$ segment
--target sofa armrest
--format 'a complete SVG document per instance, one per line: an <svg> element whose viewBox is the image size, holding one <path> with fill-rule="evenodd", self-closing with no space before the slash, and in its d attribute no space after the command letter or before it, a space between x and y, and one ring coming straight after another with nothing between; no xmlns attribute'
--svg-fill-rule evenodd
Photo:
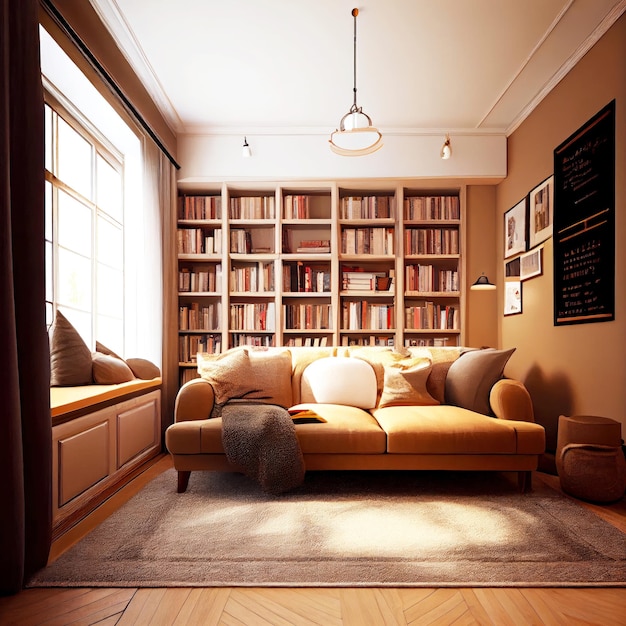
<svg viewBox="0 0 626 626"><path fill-rule="evenodd" d="M524 384L519 381L511 379L501 379L495 383L490 392L490 405L495 415L500 419L534 422L534 414L532 402L530 395Z"/></svg>
<svg viewBox="0 0 626 626"><path fill-rule="evenodd" d="M203 420L209 417L214 406L215 396L213 388L209 382L201 378L197 378L189 381L180 388L176 397L174 414L175 422L179 422L193 420Z"/></svg>

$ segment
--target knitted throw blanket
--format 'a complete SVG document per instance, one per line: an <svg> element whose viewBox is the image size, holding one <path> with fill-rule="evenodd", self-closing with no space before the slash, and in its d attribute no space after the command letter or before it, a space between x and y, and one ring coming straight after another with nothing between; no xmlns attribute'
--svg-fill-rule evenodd
<svg viewBox="0 0 626 626"><path fill-rule="evenodd" d="M237 467L241 472L257 481L265 492L279 494L299 486L303 482L305 471L304 461L292 419L287 410L279 406L264 404L236 404L225 404L222 411L222 443L229 462Z"/></svg>

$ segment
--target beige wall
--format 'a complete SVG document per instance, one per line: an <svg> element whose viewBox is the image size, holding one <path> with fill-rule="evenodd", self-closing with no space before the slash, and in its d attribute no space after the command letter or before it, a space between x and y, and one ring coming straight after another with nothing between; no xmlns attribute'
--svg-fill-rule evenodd
<svg viewBox="0 0 626 626"><path fill-rule="evenodd" d="M626 160L625 156L626 124L626 16L625 14L568 74L527 119L508 139L508 176L496 189L497 258L499 293L501 298L503 275L503 214L520 200L537 184L553 173L553 150L611 100L616 99L616 301L615 321L610 322L574 325L555 328L553 324L553 283L552 238L544 246L544 275L523 282L523 314L513 316L498 315L500 326L500 347L518 347L505 372L526 382L533 398L537 419L547 427L549 449L554 447L559 414L590 414L610 417L623 423L622 436L626 435L626 262L625 254L626 238Z"/></svg>
<svg viewBox="0 0 626 626"><path fill-rule="evenodd" d="M475 347L498 347L498 291L472 291L468 288L483 272L491 282L496 282L497 264L494 254L494 242L497 238L496 229L496 186L467 186L465 222L466 226L466 275L465 279L466 295L466 327L465 345Z"/></svg>

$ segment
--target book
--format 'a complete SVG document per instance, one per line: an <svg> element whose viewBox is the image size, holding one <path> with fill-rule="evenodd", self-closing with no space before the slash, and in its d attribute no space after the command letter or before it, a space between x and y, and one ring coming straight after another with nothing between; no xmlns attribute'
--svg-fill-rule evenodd
<svg viewBox="0 0 626 626"><path fill-rule="evenodd" d="M292 418L295 423L326 423L327 420L317 414L314 410L307 406L296 405L287 409Z"/></svg>

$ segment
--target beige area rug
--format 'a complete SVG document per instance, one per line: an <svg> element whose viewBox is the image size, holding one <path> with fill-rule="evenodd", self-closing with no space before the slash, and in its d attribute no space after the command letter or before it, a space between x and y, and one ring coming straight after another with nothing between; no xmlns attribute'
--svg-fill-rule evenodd
<svg viewBox="0 0 626 626"><path fill-rule="evenodd" d="M253 481L237 474L193 472L187 493L177 495L175 470L167 470L84 539L31 580L31 586L112 586L116 587L227 586L525 586L626 585L626 536L580 505L538 482L531 494L518 494L515 483L498 473L376 472L310 472L303 486L283 496L264 495Z"/></svg>

